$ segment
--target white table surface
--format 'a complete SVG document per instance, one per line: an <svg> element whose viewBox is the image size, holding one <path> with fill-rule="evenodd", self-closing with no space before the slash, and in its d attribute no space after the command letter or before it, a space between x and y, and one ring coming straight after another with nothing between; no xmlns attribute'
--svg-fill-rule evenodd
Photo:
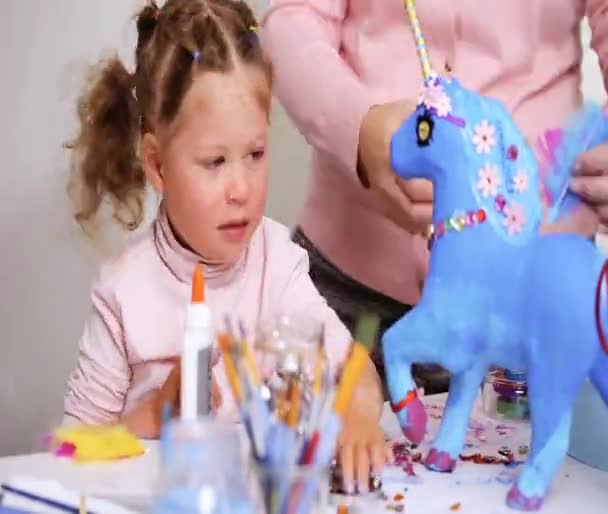
<svg viewBox="0 0 608 514"><path fill-rule="evenodd" d="M397 468L388 470L384 486L385 494L391 498L401 492L406 498L401 502L407 514L447 514L453 505L460 503L459 512L463 514L514 514L505 505L504 500L509 487L505 480L518 472L520 468L507 468L502 465L483 465L460 461L452 474L429 473L422 465L414 465L417 476L415 483ZM134 508L145 509L151 500L159 465L157 442L148 442L146 454L138 458L106 464L91 464L81 465L43 453L4 458L0 458L0 482L16 475L25 475L33 478L58 480L66 487L77 489L86 494L112 500ZM571 514L577 512L588 514L606 514L608 510L608 473L596 470L568 458L558 473L542 512L546 514ZM528 443L529 431L528 425L520 425L501 434L496 430L497 423L484 416L477 406L472 418L472 427L467 440L478 448L466 448L462 453L494 454L499 447L505 445L517 452L518 445ZM350 512L364 512L368 514L390 513L386 506L397 502L371 498L355 500ZM430 421L429 436L430 441L438 425L444 397L426 397ZM396 419L389 409L385 409L382 424L388 434L395 438L402 439ZM476 426L484 427L480 432L472 429ZM423 452L429 446L422 445ZM327 512L335 512L334 506ZM332 498L333 503L341 499Z"/></svg>

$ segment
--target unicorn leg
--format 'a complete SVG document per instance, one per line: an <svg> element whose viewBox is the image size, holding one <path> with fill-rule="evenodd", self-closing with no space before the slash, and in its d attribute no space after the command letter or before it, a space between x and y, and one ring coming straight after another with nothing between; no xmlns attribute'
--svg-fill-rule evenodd
<svg viewBox="0 0 608 514"><path fill-rule="evenodd" d="M413 362L439 363L439 353L436 346L441 339L442 324L420 304L411 311L385 332L382 341L388 388L392 403L392 409L396 413L405 436L411 441L417 444L421 442L426 432L426 413L422 401L418 398L416 386L412 377L411 369Z"/></svg>
<svg viewBox="0 0 608 514"><path fill-rule="evenodd" d="M531 413L532 438L530 455L517 481L512 487L507 496L507 504L512 508L520 510L531 511L540 509L551 481L567 453L572 417L573 401L581 381L587 373L591 363L571 364L567 359L559 364L564 367L562 372L558 366L547 366L545 362L539 360L530 362L528 373L528 393ZM559 345L559 340L553 343L567 352L567 344Z"/></svg>
<svg viewBox="0 0 608 514"><path fill-rule="evenodd" d="M480 385L484 376L485 368L474 367L452 376L448 398L444 411L438 435L426 459L425 465L429 470L444 472L451 472L454 468L465 441L466 433L473 404L478 394Z"/></svg>
<svg viewBox="0 0 608 514"><path fill-rule="evenodd" d="M553 477L558 468L563 461L567 453L572 416L571 409L561 409L554 404L557 413L549 418L539 419L536 415L536 421L532 420L533 439L530 457L517 481L510 490L507 497L507 505L514 509L526 511L535 511L541 508L546 492ZM533 433L539 430L543 431L544 437L535 437ZM552 430L548 431L544 430L547 424L555 423Z"/></svg>

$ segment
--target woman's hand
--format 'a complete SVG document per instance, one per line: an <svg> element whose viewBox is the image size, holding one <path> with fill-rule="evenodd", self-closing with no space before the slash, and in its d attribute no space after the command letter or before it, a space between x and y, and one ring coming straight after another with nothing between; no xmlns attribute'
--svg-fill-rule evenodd
<svg viewBox="0 0 608 514"><path fill-rule="evenodd" d="M181 360L176 358L174 367L163 385L149 394L143 402L130 412L121 417L120 421L134 436L144 439L155 439L159 438L165 412L168 407L170 417L178 416L180 411ZM216 381L212 378L212 402L214 410L218 410L222 402L222 395Z"/></svg>
<svg viewBox="0 0 608 514"><path fill-rule="evenodd" d="M415 110L415 103L408 101L397 101L373 106L364 117L360 128L359 139L359 173L362 183L377 195L385 207L387 217L410 233L424 232L432 221L432 185L429 181L418 179L405 181L396 175L390 164L390 140L400 126Z"/></svg>
<svg viewBox="0 0 608 514"><path fill-rule="evenodd" d="M608 224L608 145L601 145L579 156L574 172L570 187L573 192L580 196L584 202L572 212L550 225L544 225L541 229L541 233L554 233L561 232L581 234L586 237L593 237L599 229L605 231Z"/></svg>
<svg viewBox="0 0 608 514"><path fill-rule="evenodd" d="M578 160L571 185L571 189L583 198L596 214L600 224L604 226L608 226L608 145L601 145L583 154Z"/></svg>
<svg viewBox="0 0 608 514"><path fill-rule="evenodd" d="M384 433L377 420L361 414L352 413L345 421L343 429L338 439L337 452L337 460L340 467L344 483L344 488L347 494L353 494L357 492L361 494L368 494L370 476L377 476L381 474L386 463L392 463L392 452L389 445L385 441Z"/></svg>

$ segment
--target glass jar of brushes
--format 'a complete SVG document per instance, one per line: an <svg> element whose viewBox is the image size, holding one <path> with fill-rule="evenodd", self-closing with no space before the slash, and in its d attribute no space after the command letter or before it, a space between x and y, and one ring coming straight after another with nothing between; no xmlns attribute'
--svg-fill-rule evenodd
<svg viewBox="0 0 608 514"><path fill-rule="evenodd" d="M256 461L253 468L257 487L257 502L263 514L319 514L325 510L329 488L329 466L332 459L326 455L326 445L322 442L317 446L319 426L324 418L323 411L330 403L331 380L323 340L323 324L305 315L297 316L280 315L257 326L255 348L259 363L263 394L276 422L269 428L273 447L268 447L266 459Z"/></svg>

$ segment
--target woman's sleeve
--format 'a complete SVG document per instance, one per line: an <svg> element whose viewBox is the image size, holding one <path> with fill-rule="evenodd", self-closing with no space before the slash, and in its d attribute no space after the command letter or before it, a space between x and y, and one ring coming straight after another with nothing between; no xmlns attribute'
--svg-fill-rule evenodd
<svg viewBox="0 0 608 514"><path fill-rule="evenodd" d="M608 92L608 0L587 0L586 13L591 31L591 47L596 53L598 57L601 70L604 80L604 87Z"/></svg>
<svg viewBox="0 0 608 514"><path fill-rule="evenodd" d="M317 321L323 325L327 353L330 364L330 368L334 374L338 371L348 355L352 340L351 334L316 288L309 274L309 264L308 253L293 243L291 248L296 249L297 258L291 261L293 264L281 296L281 311L290 316L300 317Z"/></svg>
<svg viewBox="0 0 608 514"><path fill-rule="evenodd" d="M67 390L64 400L64 423L71 423L75 421L88 424L103 424L117 422L122 413L125 397L130 384L131 375L123 339L123 331L118 314L119 310L113 295L96 287L92 294L93 310L85 326L81 339L77 366L68 379Z"/></svg>
<svg viewBox="0 0 608 514"><path fill-rule="evenodd" d="M313 147L336 160L342 168L356 177L356 171L359 131L362 119L373 103L369 88L362 82L341 56L340 49L342 25L347 11L348 0L270 0L270 6L262 22L260 31L262 45L273 64L275 93L298 129Z"/></svg>

